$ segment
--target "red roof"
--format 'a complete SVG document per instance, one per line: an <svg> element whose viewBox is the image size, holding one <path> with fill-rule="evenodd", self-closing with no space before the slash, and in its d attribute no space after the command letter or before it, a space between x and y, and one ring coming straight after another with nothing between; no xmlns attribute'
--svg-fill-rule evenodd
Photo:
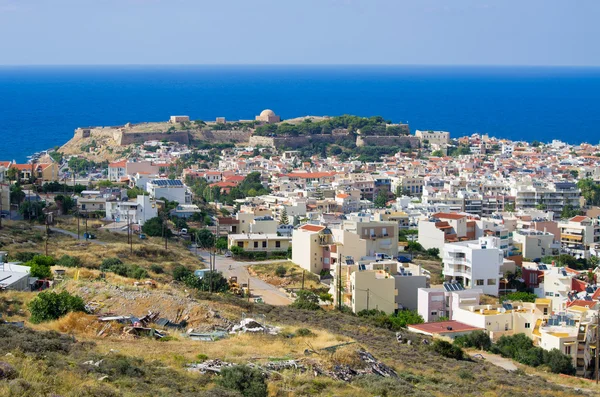
<svg viewBox="0 0 600 397"><path fill-rule="evenodd" d="M457 213L437 213L432 215L432 217L436 218L445 219L451 219L455 220L462 219L466 217L466 215L462 215Z"/></svg>
<svg viewBox="0 0 600 397"><path fill-rule="evenodd" d="M238 185L238 183L234 182L226 181L222 181L224 182L219 182L208 185L212 187L214 186L223 187L234 187Z"/></svg>
<svg viewBox="0 0 600 397"><path fill-rule="evenodd" d="M579 223L587 219L589 219L585 216L576 216L568 220L572 222L577 222Z"/></svg>
<svg viewBox="0 0 600 397"><path fill-rule="evenodd" d="M308 179L315 178L330 177L335 175L335 172L316 172L314 173L295 173L287 174L284 176L290 177L294 177Z"/></svg>
<svg viewBox="0 0 600 397"><path fill-rule="evenodd" d="M126 165L126 160L122 160L122 161L110 163L109 166L109 167L114 168L124 168Z"/></svg>
<svg viewBox="0 0 600 397"><path fill-rule="evenodd" d="M324 227L326 226L322 226L316 225L307 224L302 226L298 229L300 229L313 232L319 232L326 228Z"/></svg>
<svg viewBox="0 0 600 397"><path fill-rule="evenodd" d="M445 333L449 333L471 331L482 330L482 328L475 327L455 320L451 320L449 321L431 322L420 324L416 324L410 325L407 327L414 329L424 332L428 334Z"/></svg>
<svg viewBox="0 0 600 397"><path fill-rule="evenodd" d="M11 164L10 168L15 168L22 171L25 170L29 170L33 169L33 165L31 164Z"/></svg>
<svg viewBox="0 0 600 397"><path fill-rule="evenodd" d="M345 198L349 197L349 195L347 194L338 194L337 193L336 198L346 199Z"/></svg>
<svg viewBox="0 0 600 397"><path fill-rule="evenodd" d="M583 292L585 291L587 286L587 282L581 280L575 279L577 278L572 278L572 290L575 291L579 292Z"/></svg>
<svg viewBox="0 0 600 397"><path fill-rule="evenodd" d="M577 306L590 308L595 306L596 302L595 301L579 300L575 300L567 303L567 307Z"/></svg>

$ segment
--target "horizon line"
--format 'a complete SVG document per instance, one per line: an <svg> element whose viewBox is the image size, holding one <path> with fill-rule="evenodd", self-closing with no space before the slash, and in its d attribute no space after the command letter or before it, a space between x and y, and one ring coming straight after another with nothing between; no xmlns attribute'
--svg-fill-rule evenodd
<svg viewBox="0 0 600 397"><path fill-rule="evenodd" d="M343 63L325 63L321 64L317 63L313 64L305 63L203 63L154 63L140 64L134 63L96 64L92 63L70 64L51 64L0 64L0 68L31 67L441 67L445 68L452 67L464 67L517 68L582 68L595 69L600 68L600 65L582 65L560 64L545 65L537 64L416 64L390 64L383 63L379 64Z"/></svg>

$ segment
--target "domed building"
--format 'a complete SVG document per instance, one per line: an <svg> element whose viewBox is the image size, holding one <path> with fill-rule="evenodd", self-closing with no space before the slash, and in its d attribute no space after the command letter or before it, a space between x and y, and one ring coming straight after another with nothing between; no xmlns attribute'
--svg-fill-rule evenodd
<svg viewBox="0 0 600 397"><path fill-rule="evenodd" d="M281 121L281 118L275 114L275 112L269 109L265 109L257 116L255 118L256 121L262 121L268 123L276 123Z"/></svg>

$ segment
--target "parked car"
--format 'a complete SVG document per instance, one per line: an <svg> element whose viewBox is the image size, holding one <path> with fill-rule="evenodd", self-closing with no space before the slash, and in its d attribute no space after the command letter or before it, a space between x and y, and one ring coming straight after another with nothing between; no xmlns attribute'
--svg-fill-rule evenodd
<svg viewBox="0 0 600 397"><path fill-rule="evenodd" d="M232 253L231 251L227 251L225 254L225 257L232 257Z"/></svg>
<svg viewBox="0 0 600 397"><path fill-rule="evenodd" d="M147 237L144 233L140 233L139 236L139 238L143 240L147 238Z"/></svg>

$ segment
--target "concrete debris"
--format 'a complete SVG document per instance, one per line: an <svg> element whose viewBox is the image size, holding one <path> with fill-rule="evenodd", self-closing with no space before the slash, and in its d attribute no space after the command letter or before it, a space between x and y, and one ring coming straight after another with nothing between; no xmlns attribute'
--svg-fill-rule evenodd
<svg viewBox="0 0 600 397"><path fill-rule="evenodd" d="M349 365L337 365L331 370L326 370L317 363L312 361L306 361L290 360L269 362L263 365L258 365L250 362L246 365L257 369L268 375L289 369L304 372L311 368L315 376L326 376L333 379L348 382L352 381L356 376L371 374L385 377L398 378L397 373L391 368L377 360L373 355L363 350L358 350L357 353L364 365L359 368L354 368ZM234 366L235 364L216 359L214 360L207 360L201 363L188 364L188 371L199 372L203 374L210 373L220 373L222 368Z"/></svg>
<svg viewBox="0 0 600 397"><path fill-rule="evenodd" d="M259 333L267 333L272 335L276 335L280 332L280 328L276 327L272 327L262 324L255 320L251 318L245 318L231 328L230 333L244 333L248 332Z"/></svg>
<svg viewBox="0 0 600 397"><path fill-rule="evenodd" d="M103 361L104 360L100 360L96 362L92 361L94 360L90 360L82 363L84 365L88 365L92 366L99 367L99 366Z"/></svg>

